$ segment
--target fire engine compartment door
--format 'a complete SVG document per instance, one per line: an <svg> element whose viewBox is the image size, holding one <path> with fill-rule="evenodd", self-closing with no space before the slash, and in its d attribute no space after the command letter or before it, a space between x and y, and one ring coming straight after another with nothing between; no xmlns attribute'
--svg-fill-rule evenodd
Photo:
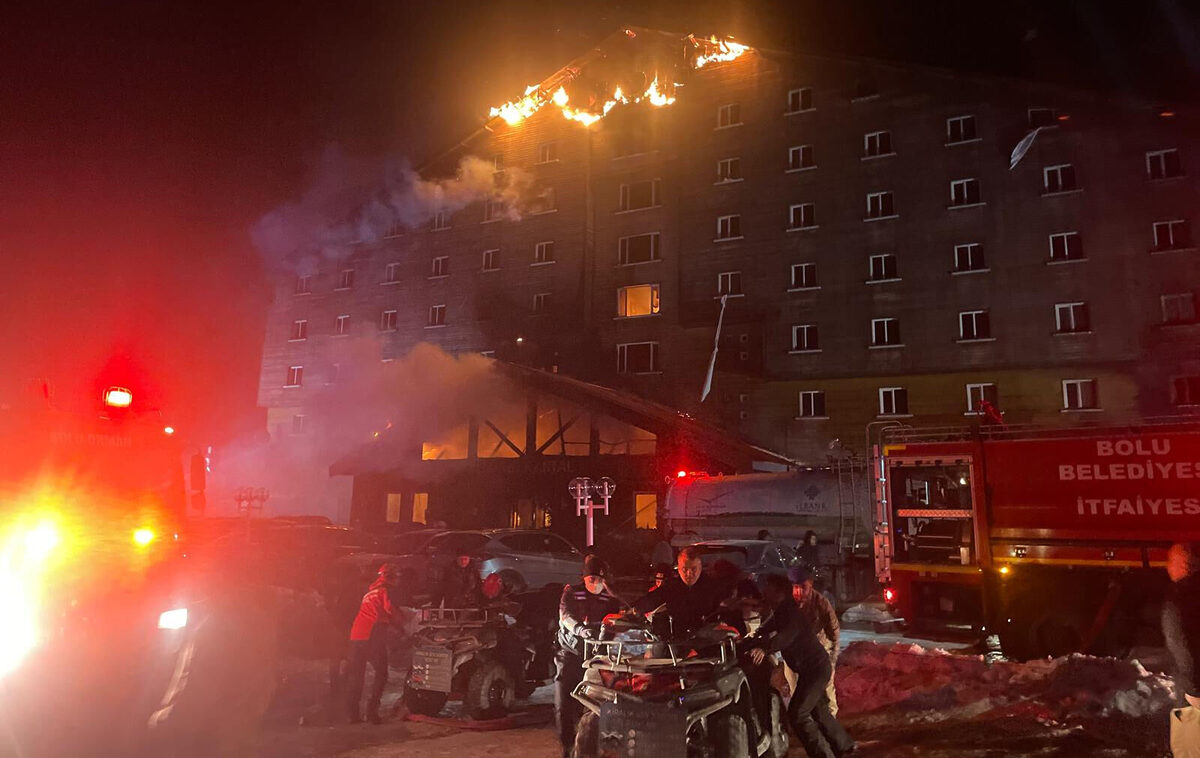
<svg viewBox="0 0 1200 758"><path fill-rule="evenodd" d="M887 475L895 563L934 566L969 566L978 563L975 535L975 498L973 494L971 460L969 456L933 459L889 458Z"/></svg>

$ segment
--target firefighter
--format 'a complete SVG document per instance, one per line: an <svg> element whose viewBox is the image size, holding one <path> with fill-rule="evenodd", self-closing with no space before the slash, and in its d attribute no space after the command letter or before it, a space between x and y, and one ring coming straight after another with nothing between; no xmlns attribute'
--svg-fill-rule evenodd
<svg viewBox="0 0 1200 758"><path fill-rule="evenodd" d="M793 730L810 758L833 758L853 753L856 745L830 711L825 693L831 673L829 657L817 637L817 632L799 611L791 595L791 584L785 576L768 574L762 578L764 605L774 611L751 639L757 644L750 650L750 659L758 666L772 653L780 653L788 667L798 674L798 682L789 702L788 714Z"/></svg>
<svg viewBox="0 0 1200 758"><path fill-rule="evenodd" d="M677 557L675 574L636 603L634 608L641 613L648 614L662 605L666 605L666 613L671 619L672 630L676 634L681 634L695 629L703 624L706 618L716 613L725 599L716 580L703 572L700 551L694 546L689 546L680 551Z"/></svg>
<svg viewBox="0 0 1200 758"><path fill-rule="evenodd" d="M482 585L479 574L479 570L472 555L464 551L457 556L455 563L441 580L437 601L445 608L474 608L480 606L483 601Z"/></svg>
<svg viewBox="0 0 1200 758"><path fill-rule="evenodd" d="M560 600L558 634L559 651L556 655L555 700L555 715L564 757L569 755L574 743L576 726L582 714L580 704L572 697L572 693L583 677L584 640L597 638L601 622L606 616L620 612L620 603L607 589L608 565L596 555L587 555L583 562L582 583L565 586Z"/></svg>
<svg viewBox="0 0 1200 758"><path fill-rule="evenodd" d="M1185 706L1189 704L1200 706L1200 685L1197 681L1197 668L1200 664L1200 544L1176 543L1168 552L1166 570L1172 583L1162 610L1162 624L1165 642L1174 664L1173 669L1178 705Z"/></svg>
<svg viewBox="0 0 1200 758"><path fill-rule="evenodd" d="M792 585L792 596L805 620L818 632L818 638L830 657L831 671L830 679L826 692L832 714L836 716L838 711L835 684L836 663L840 649L840 623L835 609L826 596L815 589L812 572L805 567L797 566L788 570L788 577ZM796 674L789 667L786 672L789 685L795 692L796 684Z"/></svg>
<svg viewBox="0 0 1200 758"><path fill-rule="evenodd" d="M392 594L396 589L400 574L399 567L392 563L385 563L379 568L377 577L363 597L356 617L351 628L346 675L347 716L352 723L363 722L360 706L368 662L374 670L373 682L367 706L367 718L374 724L381 724L380 703L388 678L387 629L395 619Z"/></svg>

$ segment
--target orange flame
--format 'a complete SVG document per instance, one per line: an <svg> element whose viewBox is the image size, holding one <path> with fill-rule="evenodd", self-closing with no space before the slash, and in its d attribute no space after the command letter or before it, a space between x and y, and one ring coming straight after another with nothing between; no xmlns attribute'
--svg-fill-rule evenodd
<svg viewBox="0 0 1200 758"><path fill-rule="evenodd" d="M508 102L500 106L491 108L489 112L489 117L501 117L510 125L514 125L533 115L546 104L546 100L540 91L539 84L534 84L527 87L522 98Z"/></svg>
<svg viewBox="0 0 1200 758"><path fill-rule="evenodd" d="M712 36L706 43L698 43L693 36L692 41L699 48L703 44L708 51L697 58L693 65L697 69L703 68L705 65L735 60L750 49L748 46L727 40L719 40L716 36Z"/></svg>

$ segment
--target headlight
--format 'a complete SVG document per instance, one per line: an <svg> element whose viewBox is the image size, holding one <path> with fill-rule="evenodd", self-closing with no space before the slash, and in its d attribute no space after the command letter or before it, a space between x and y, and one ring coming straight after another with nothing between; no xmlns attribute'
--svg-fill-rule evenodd
<svg viewBox="0 0 1200 758"><path fill-rule="evenodd" d="M179 608L161 612L158 622L158 628L166 630L178 630L186 627L188 620L188 612L187 608Z"/></svg>
<svg viewBox="0 0 1200 758"><path fill-rule="evenodd" d="M0 677L16 668L37 642L36 608L26 588L22 583L20 577L0 567Z"/></svg>

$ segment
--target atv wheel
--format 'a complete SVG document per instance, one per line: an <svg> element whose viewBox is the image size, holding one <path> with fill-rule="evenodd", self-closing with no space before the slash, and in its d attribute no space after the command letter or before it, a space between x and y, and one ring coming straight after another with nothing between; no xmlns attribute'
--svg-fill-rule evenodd
<svg viewBox="0 0 1200 758"><path fill-rule="evenodd" d="M715 748L715 758L744 758L752 753L749 741L749 732L746 721L741 715L727 709L711 717L709 733Z"/></svg>
<svg viewBox="0 0 1200 758"><path fill-rule="evenodd" d="M434 691L420 690L406 686L404 696L404 703L411 712L427 716L435 716L439 714L448 699L448 694Z"/></svg>
<svg viewBox="0 0 1200 758"><path fill-rule="evenodd" d="M471 674L464 699L464 705L471 718L478 720L494 719L506 715L512 705L515 691L515 681L507 668L497 661L483 661Z"/></svg>
<svg viewBox="0 0 1200 758"><path fill-rule="evenodd" d="M789 739L785 717L786 711L782 698L777 692L771 692L770 712L768 728L770 729L771 745L768 755L772 758L785 758L789 748Z"/></svg>
<svg viewBox="0 0 1200 758"><path fill-rule="evenodd" d="M576 727L575 739L570 758L597 758L598 754L599 720L597 714L586 709Z"/></svg>

